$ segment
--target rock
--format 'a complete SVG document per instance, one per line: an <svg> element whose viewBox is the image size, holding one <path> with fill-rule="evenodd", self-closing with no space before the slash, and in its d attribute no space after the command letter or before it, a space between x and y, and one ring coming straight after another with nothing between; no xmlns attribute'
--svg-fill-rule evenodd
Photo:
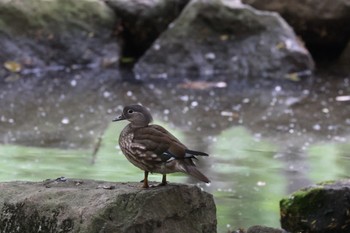
<svg viewBox="0 0 350 233"><path fill-rule="evenodd" d="M111 36L112 29L115 23L115 17L113 11L100 1L96 0L85 1L63 0L28 0L24 1L18 0L0 0L0 11L1 15L0 34L0 43L2 46L0 56L0 63L2 64L8 61L15 61L23 66L24 73L30 73L32 69L36 68L56 70L63 69L62 66L79 68L79 64L109 65L118 59L119 48L116 42Z"/></svg>
<svg viewBox="0 0 350 233"><path fill-rule="evenodd" d="M247 233L288 233L284 230L282 229L280 229L269 227L257 225L255 226L249 227L247 231Z"/></svg>
<svg viewBox="0 0 350 233"><path fill-rule="evenodd" d="M156 39L181 12L184 7L190 0L136 0L132 1L126 0L104 0L115 12L118 18L117 27L116 25L118 37L122 40L123 48L122 54L124 58L120 61L123 63L133 62L139 58L151 45Z"/></svg>
<svg viewBox="0 0 350 233"><path fill-rule="evenodd" d="M326 56L328 58L331 56L338 56L345 47L350 38L350 27L347 25L350 20L350 4L349 0L325 0L321 1L315 0L301 0L297 1L281 0L242 0L242 2L249 4L258 9L262 10L275 11L281 14L289 24L293 27L297 34L301 36L305 42L307 47L315 56L320 55Z"/></svg>
<svg viewBox="0 0 350 233"><path fill-rule="evenodd" d="M139 183L111 183L87 180L66 180L61 178L52 181L40 182L18 182L0 183L1 192L0 197L0 232L19 232L34 233L41 232L50 233L59 232L63 233L80 232L88 233L93 232L108 233L123 232L133 233L163 232L192 232L211 233L216 232L216 211L212 195L202 191L196 186L173 184L163 187L156 187L145 190L141 188Z"/></svg>
<svg viewBox="0 0 350 233"><path fill-rule="evenodd" d="M314 186L302 189L294 193L289 197L280 201L281 217L281 224L284 229L291 232L316 233L345 233L350 232L350 180L340 180L338 181L321 183Z"/></svg>
<svg viewBox="0 0 350 233"><path fill-rule="evenodd" d="M192 0L185 8L182 13L161 36L157 39L153 45L137 63L134 70L138 79L156 78L160 79L169 78L173 79L178 78L195 79L199 76L207 81L224 79L228 77L234 79L254 79L264 80L271 78L282 80L289 79L291 74L309 74L313 68L313 62L308 52L298 40L291 29L278 14L259 11L248 6L227 0L216 1L202 0Z"/></svg>
<svg viewBox="0 0 350 233"><path fill-rule="evenodd" d="M346 47L340 57L339 62L338 62L341 68L342 69L348 72L350 72L350 39Z"/></svg>

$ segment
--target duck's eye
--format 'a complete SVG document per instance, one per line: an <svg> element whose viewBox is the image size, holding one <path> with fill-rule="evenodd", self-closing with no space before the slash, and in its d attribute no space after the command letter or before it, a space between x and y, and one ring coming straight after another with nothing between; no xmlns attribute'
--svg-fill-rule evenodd
<svg viewBox="0 0 350 233"><path fill-rule="evenodd" d="M131 109L129 109L128 112L130 114L132 114L134 111Z"/></svg>

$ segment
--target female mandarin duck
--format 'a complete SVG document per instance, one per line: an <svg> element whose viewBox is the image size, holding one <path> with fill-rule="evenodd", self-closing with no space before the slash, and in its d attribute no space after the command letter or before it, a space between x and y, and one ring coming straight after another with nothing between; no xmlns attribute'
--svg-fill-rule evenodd
<svg viewBox="0 0 350 233"><path fill-rule="evenodd" d="M113 120L114 121L128 120L130 122L122 131L119 138L119 144L122 151L128 160L134 165L144 171L143 188L148 188L148 172L164 174L160 185L167 185L166 174L177 172L182 172L190 175L203 182L210 183L209 179L198 170L196 168L192 159L196 159L196 156L209 156L206 153L190 150L174 136L161 126L153 124L149 124L152 122L152 117L149 111L144 107L140 105L132 105L124 107L122 115Z"/></svg>

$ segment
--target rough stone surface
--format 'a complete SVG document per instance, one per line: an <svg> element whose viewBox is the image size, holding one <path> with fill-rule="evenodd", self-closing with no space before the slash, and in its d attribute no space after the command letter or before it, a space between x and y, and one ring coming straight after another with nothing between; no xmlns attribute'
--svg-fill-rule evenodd
<svg viewBox="0 0 350 233"><path fill-rule="evenodd" d="M35 68L60 70L64 66L82 65L89 64L99 65L113 62L118 59L118 55L119 47L111 35L112 30L115 23L115 16L112 10L102 2L97 0L84 1L66 0L28 0L24 1L20 0L0 0L0 42L1 46L0 61L1 65L8 61L14 61L21 65L22 71L26 69L25 73L36 72ZM0 74L2 68L4 67L0 65Z"/></svg>
<svg viewBox="0 0 350 233"><path fill-rule="evenodd" d="M280 201L281 217L281 224L284 229L291 232L316 233L345 233L350 232L350 180L342 180L338 181L321 183L317 185L303 189L294 193L289 197Z"/></svg>
<svg viewBox="0 0 350 233"><path fill-rule="evenodd" d="M286 230L280 229L269 227L258 225L250 227L249 227L247 231L247 233L289 233L285 231Z"/></svg>
<svg viewBox="0 0 350 233"><path fill-rule="evenodd" d="M136 65L134 69L139 79L156 78L189 78L195 79L199 76L207 81L211 79L220 80L219 76L241 79L260 79L273 78L281 80L288 79L290 73L298 73L309 74L313 67L313 62L308 52L297 39L293 31L278 14L259 11L247 6L229 0L225 1L192 0L185 8L177 19L156 41Z"/></svg>
<svg viewBox="0 0 350 233"><path fill-rule="evenodd" d="M125 57L120 62L127 62L131 59L132 62L140 57L151 45L156 39L181 12L184 7L190 0L132 0L134 1L126 0L104 0L108 6L110 6L115 12L118 19L116 28L116 32L123 45L122 55Z"/></svg>
<svg viewBox="0 0 350 233"><path fill-rule="evenodd" d="M216 232L216 211L212 195L202 191L198 187L174 184L163 187L156 187L145 190L141 188L139 183L112 183L84 180L70 180L64 181L54 180L43 182L18 182L0 183L0 206L1 210L0 217L0 232L13 233L17 232L34 233L40 232L51 233L69 233L73 232L96 233L110 233L120 232L135 233L200 232L211 233ZM115 189L108 189L111 185L115 186Z"/></svg>
<svg viewBox="0 0 350 233"><path fill-rule="evenodd" d="M317 0L300 0L296 1L284 0L242 0L242 2L249 4L258 9L262 10L275 11L281 14L286 20L303 39L310 50L316 55L321 55L320 52L327 56L335 55L339 55L346 45L350 38L350 29L349 25L350 19L350 0L325 0L321 1Z"/></svg>

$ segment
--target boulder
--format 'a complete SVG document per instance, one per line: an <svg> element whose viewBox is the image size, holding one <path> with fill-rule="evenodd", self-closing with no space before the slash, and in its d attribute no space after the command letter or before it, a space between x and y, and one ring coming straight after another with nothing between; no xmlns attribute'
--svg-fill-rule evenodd
<svg viewBox="0 0 350 233"><path fill-rule="evenodd" d="M3 66L9 70L26 73L34 72L38 69L58 70L77 65L75 68L79 68L79 65L85 65L89 64L95 66L110 64L114 64L118 59L119 47L111 35L112 30L115 23L115 16L112 10L102 2L98 0L83 1L67 0L28 0L24 1L20 0L0 0L0 12L1 16L0 33L0 42L1 46L0 61L0 74ZM11 69L11 63L13 67L18 67L18 69Z"/></svg>
<svg viewBox="0 0 350 233"><path fill-rule="evenodd" d="M108 6L113 9L118 19L117 21L116 32L117 36L120 40L123 46L121 64L133 63L135 61L147 50L156 39L181 12L184 7L190 0L132 0L134 1L126 0L104 0Z"/></svg>
<svg viewBox="0 0 350 233"><path fill-rule="evenodd" d="M288 233L285 230L276 228L269 227L258 225L254 225L256 226L249 227L247 231L247 233Z"/></svg>
<svg viewBox="0 0 350 233"><path fill-rule="evenodd" d="M41 182L16 182L0 183L1 190L0 197L0 232L19 232L34 233L41 232L50 233L93 232L106 233L125 232L129 233L168 232L191 232L211 233L216 232L216 210L212 195L202 191L196 186L173 184L163 187L156 187L148 189L142 189L139 183L115 183L87 180L67 180L63 178Z"/></svg>
<svg viewBox="0 0 350 233"><path fill-rule="evenodd" d="M325 0L321 1L317 0L300 0L296 1L284 0L242 0L243 3L249 4L256 8L261 10L276 11L293 27L297 34L301 36L305 42L307 47L315 56L320 55L326 56L329 58L331 56L338 56L345 47L350 38L350 28L348 24L350 21L350 0Z"/></svg>
<svg viewBox="0 0 350 233"><path fill-rule="evenodd" d="M215 1L207 0L192 0L185 8L181 14L155 42L135 66L136 78L141 79L153 78L170 79L182 78L211 80L230 79L254 79L264 80L270 78L281 80L289 79L291 74L310 74L313 67L313 62L311 56L296 37L293 31L278 14L274 13L258 11L249 6L240 4L239 2L226 0Z"/></svg>
<svg viewBox="0 0 350 233"><path fill-rule="evenodd" d="M281 224L284 229L291 232L316 233L346 233L350 232L350 180L340 180L338 181L321 183L313 186L302 189L294 193L289 197L281 200L280 204L281 214Z"/></svg>

